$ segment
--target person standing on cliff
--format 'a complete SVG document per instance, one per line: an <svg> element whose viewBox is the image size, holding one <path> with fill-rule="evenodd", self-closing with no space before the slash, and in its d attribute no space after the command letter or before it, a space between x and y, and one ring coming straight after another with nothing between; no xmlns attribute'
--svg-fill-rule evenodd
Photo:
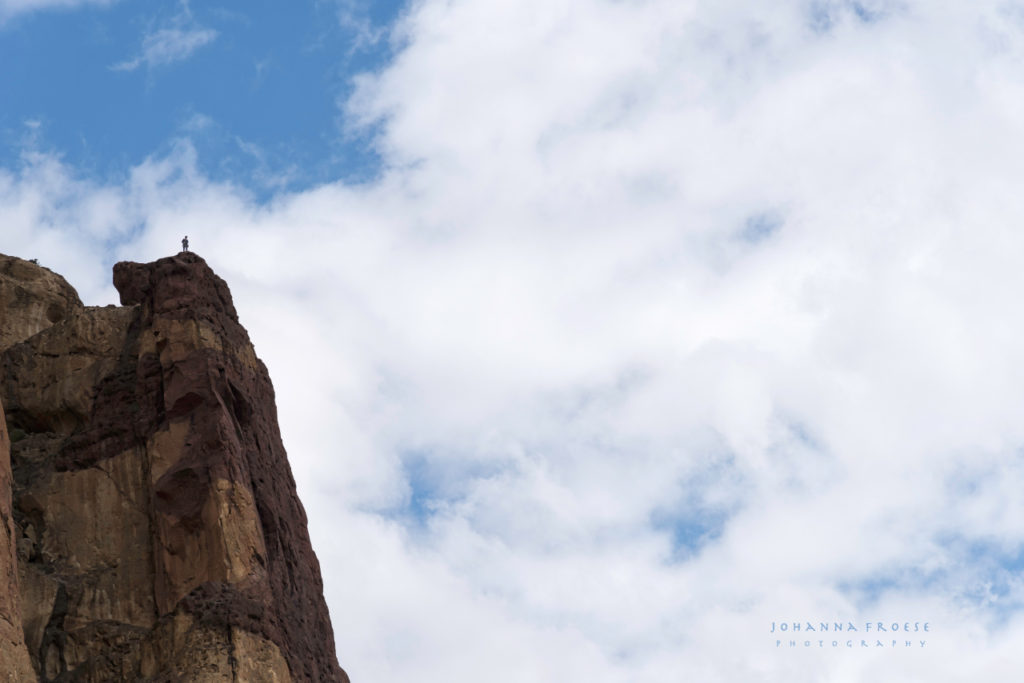
<svg viewBox="0 0 1024 683"><path fill-rule="evenodd" d="M182 240L182 251L184 252L188 252L189 250L189 246L187 234Z"/></svg>

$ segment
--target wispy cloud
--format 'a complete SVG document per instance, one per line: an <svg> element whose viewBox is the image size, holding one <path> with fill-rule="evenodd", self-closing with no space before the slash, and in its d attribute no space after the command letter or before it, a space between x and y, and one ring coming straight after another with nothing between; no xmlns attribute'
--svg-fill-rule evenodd
<svg viewBox="0 0 1024 683"><path fill-rule="evenodd" d="M337 14L339 25L347 34L351 42L349 52L355 53L373 48L388 36L388 27L374 24L367 12L366 3L361 3L354 0L335 0L337 4Z"/></svg>
<svg viewBox="0 0 1024 683"><path fill-rule="evenodd" d="M150 68L162 66L185 60L197 50L215 40L218 34L216 30L195 26L185 28L162 28L143 37L141 52L134 58L112 65L110 69L118 71L131 71L143 66Z"/></svg>
<svg viewBox="0 0 1024 683"><path fill-rule="evenodd" d="M117 0L0 0L0 23L15 16L41 10L63 8L68 9L85 5L110 5Z"/></svg>
<svg viewBox="0 0 1024 683"><path fill-rule="evenodd" d="M216 30L199 25L194 19L188 0L181 0L180 11L165 25L143 35L140 53L134 57L110 66L111 70L120 71L132 71L143 66L150 69L167 65L186 60L201 48L213 42L219 36Z"/></svg>

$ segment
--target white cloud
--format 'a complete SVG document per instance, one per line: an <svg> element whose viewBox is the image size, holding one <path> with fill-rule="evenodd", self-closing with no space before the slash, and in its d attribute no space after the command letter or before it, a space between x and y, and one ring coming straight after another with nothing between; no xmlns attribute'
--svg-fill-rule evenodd
<svg viewBox="0 0 1024 683"><path fill-rule="evenodd" d="M219 36L217 31L200 25L194 20L188 0L181 0L180 12L170 20L169 24L148 32L143 36L140 53L135 57L112 65L109 69L117 71L133 71L144 65L149 69L168 65L188 59L199 49L213 42Z"/></svg>
<svg viewBox="0 0 1024 683"><path fill-rule="evenodd" d="M0 23L15 16L41 10L59 8L67 9L87 5L96 5L103 6L111 4L116 0L0 0Z"/></svg>
<svg viewBox="0 0 1024 683"><path fill-rule="evenodd" d="M559 0L478 3L427 1L415 4L393 37L402 48L389 68L362 78L347 113L363 125L379 125L385 174L369 186L326 185L257 206L243 190L202 177L189 144L135 168L125 184L99 187L45 156L0 177L3 249L59 262L85 296L111 296L79 256L115 240L118 258L147 260L174 252L183 233L231 285L243 320L275 379L285 437L323 567L342 662L356 680L492 681L1016 680L1021 591L1014 564L1024 543L1020 511L1024 346L1022 249L1021 23L1005 3L718 2ZM934 630L924 651L775 648L771 621L929 620ZM749 226L767 215L775 227L751 240ZM983 559L1001 549L1006 571ZM672 542L703 535L690 551Z"/></svg>
<svg viewBox="0 0 1024 683"><path fill-rule="evenodd" d="M366 5L355 0L334 0L337 6L337 16L340 27L347 33L347 38L350 42L350 54L372 48L388 37L388 30L386 26L376 25L368 15Z"/></svg>
<svg viewBox="0 0 1024 683"><path fill-rule="evenodd" d="M144 65L148 68L164 66L187 59L198 49L212 42L219 35L214 29L195 27L186 28L162 28L144 36L140 54L133 58L116 64L110 67L113 71L132 71Z"/></svg>

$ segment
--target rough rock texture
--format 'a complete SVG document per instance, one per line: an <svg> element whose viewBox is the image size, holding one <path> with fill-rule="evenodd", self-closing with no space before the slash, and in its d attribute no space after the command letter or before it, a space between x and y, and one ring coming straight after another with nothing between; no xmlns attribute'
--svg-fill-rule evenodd
<svg viewBox="0 0 1024 683"><path fill-rule="evenodd" d="M21 625L22 619L18 589L17 536L12 511L10 455L10 444L3 407L1 402L0 404L0 438L0 521L4 527L0 531L0 681L23 681L32 680L34 676Z"/></svg>
<svg viewBox="0 0 1024 683"><path fill-rule="evenodd" d="M272 384L237 317L227 285L196 254L184 253L148 264L119 263L113 273L123 307L85 308L63 279L29 262L0 256L0 392L11 437L11 468L5 468L7 435L0 440L0 563L0 671L20 672L10 680L67 681L348 681L337 663L319 570L278 430Z"/></svg>
<svg viewBox="0 0 1024 683"><path fill-rule="evenodd" d="M28 261L0 254L0 350L25 339L59 321L83 307L76 292L63 278L42 267Z"/></svg>

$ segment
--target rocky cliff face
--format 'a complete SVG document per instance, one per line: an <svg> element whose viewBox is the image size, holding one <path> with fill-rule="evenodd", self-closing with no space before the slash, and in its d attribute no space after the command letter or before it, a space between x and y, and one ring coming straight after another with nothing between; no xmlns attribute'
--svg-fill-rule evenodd
<svg viewBox="0 0 1024 683"><path fill-rule="evenodd" d="M271 381L237 318L228 287L197 254L185 253L148 264L120 263L113 269L122 307L85 307L63 279L32 263L0 255L0 398L6 413L0 437L0 636L0 670L14 681L348 681L337 663L319 570L278 430Z"/></svg>

